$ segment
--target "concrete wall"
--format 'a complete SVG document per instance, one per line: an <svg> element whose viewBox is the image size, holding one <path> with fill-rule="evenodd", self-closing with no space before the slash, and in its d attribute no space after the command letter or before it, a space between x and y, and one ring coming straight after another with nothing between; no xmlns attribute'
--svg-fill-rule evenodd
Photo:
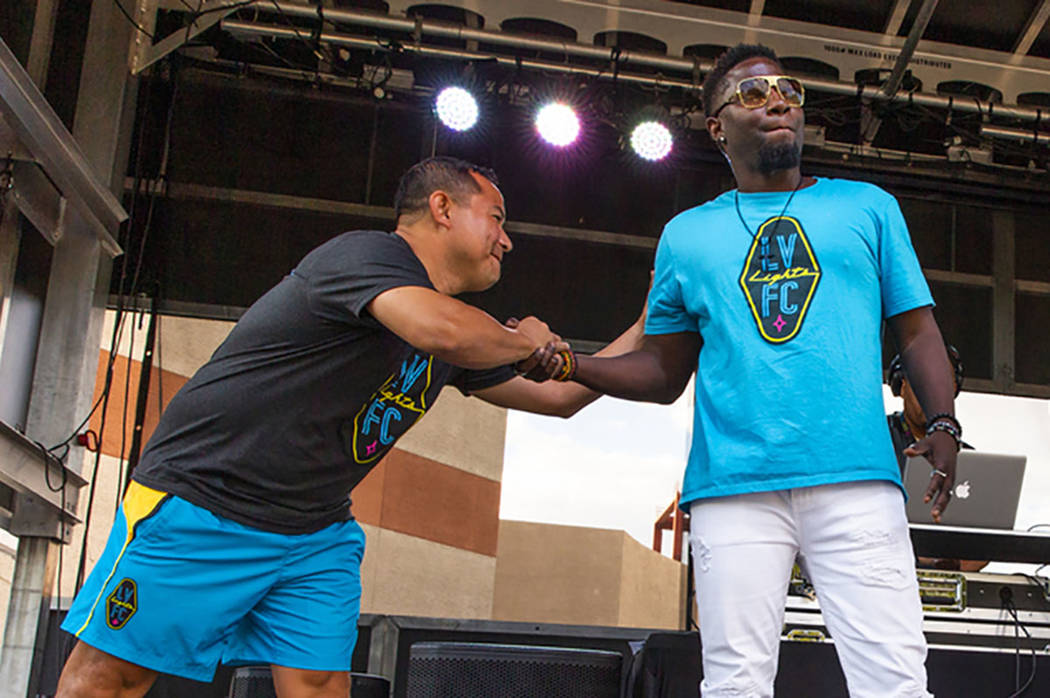
<svg viewBox="0 0 1050 698"><path fill-rule="evenodd" d="M503 520L501 524L493 615L496 620L678 629L683 626L686 577L686 566L645 547L622 531Z"/></svg>

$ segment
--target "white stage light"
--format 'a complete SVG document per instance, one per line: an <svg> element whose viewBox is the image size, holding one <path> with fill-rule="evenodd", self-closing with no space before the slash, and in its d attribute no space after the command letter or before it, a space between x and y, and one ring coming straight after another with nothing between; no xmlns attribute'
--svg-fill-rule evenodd
<svg viewBox="0 0 1050 698"><path fill-rule="evenodd" d="M542 138L550 144L557 147L565 147L574 142L580 133L580 122L574 110L566 104L560 103L552 103L546 105L538 112L535 123L538 131Z"/></svg>
<svg viewBox="0 0 1050 698"><path fill-rule="evenodd" d="M661 160L669 154L672 148L673 138L667 127L657 121L646 121L635 127L630 138L631 145L636 154L645 159L651 161Z"/></svg>
<svg viewBox="0 0 1050 698"><path fill-rule="evenodd" d="M457 131L466 131L476 124L479 112L477 103L473 96L465 89L458 87L447 87L438 94L435 104L438 117L448 128Z"/></svg>

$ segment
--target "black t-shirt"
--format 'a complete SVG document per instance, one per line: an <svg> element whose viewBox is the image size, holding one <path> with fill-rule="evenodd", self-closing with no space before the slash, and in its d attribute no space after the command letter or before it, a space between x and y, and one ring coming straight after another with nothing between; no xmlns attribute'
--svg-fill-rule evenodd
<svg viewBox="0 0 1050 698"><path fill-rule="evenodd" d="M449 365L408 345L363 310L381 292L401 286L433 287L421 262L399 235L375 231L344 233L311 251L291 273L250 307L215 353L171 400L133 473L136 482L171 493L218 514L264 530L287 534L308 533L349 518L349 492L433 403L445 384L453 384L465 394L509 380L514 374L510 367L475 372Z"/></svg>

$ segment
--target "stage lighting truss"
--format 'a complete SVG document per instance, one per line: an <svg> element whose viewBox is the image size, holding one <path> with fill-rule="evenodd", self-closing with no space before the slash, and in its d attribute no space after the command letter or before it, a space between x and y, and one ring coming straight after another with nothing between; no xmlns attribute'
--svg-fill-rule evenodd
<svg viewBox="0 0 1050 698"><path fill-rule="evenodd" d="M576 141L581 129L580 121L575 111L569 105L559 102L553 102L545 105L537 112L535 123L538 133L550 145L561 148L567 147Z"/></svg>
<svg viewBox="0 0 1050 698"><path fill-rule="evenodd" d="M636 125L630 136L631 147L638 156L646 160L655 162L663 159L671 152L673 144L673 137L667 126L658 121L645 121Z"/></svg>
<svg viewBox="0 0 1050 698"><path fill-rule="evenodd" d="M455 131L466 131L473 127L478 120L479 110L477 102L473 95L465 89L460 87L445 87L438 95L435 101L435 110L442 123L447 127Z"/></svg>

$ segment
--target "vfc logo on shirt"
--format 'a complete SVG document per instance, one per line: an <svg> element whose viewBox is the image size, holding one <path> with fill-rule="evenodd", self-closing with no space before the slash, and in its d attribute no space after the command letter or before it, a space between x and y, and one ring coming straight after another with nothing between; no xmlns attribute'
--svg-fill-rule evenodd
<svg viewBox="0 0 1050 698"><path fill-rule="evenodd" d="M354 419L352 451L355 462L359 464L372 463L382 456L396 440L408 430L427 410L427 392L430 387L433 356L414 353L402 361L399 372L391 375L363 406Z"/></svg>
<svg viewBox="0 0 1050 698"><path fill-rule="evenodd" d="M769 219L759 227L748 253L740 279L740 283L746 297L759 332L766 341L777 344L789 341L798 334L822 274L818 262L805 233L797 220L786 216L778 216Z"/></svg>
<svg viewBox="0 0 1050 698"><path fill-rule="evenodd" d="M131 578L124 578L106 599L106 608L107 626L115 631L124 627L137 610L137 589L136 584Z"/></svg>

